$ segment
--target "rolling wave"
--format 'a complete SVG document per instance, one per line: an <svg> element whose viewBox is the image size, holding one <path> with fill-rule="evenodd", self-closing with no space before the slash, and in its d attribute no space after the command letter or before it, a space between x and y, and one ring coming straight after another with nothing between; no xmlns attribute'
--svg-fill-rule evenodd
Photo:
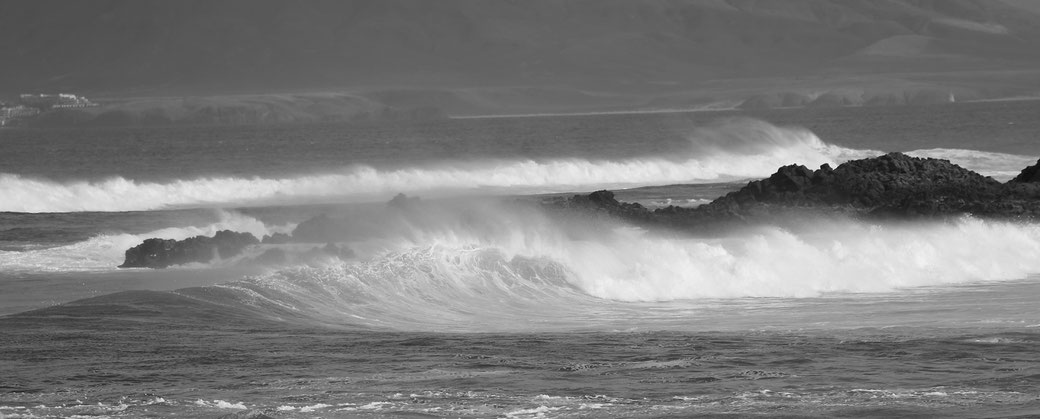
<svg viewBox="0 0 1040 419"><path fill-rule="evenodd" d="M691 136L688 150L668 156L610 160L575 158L541 160L509 159L432 164L402 168L348 167L339 172L280 178L252 177L212 177L151 182L116 177L102 180L61 182L0 173L0 211L26 212L128 211L191 207L383 200L401 192L415 194L461 193L524 194L630 187L663 184L714 182L767 176L779 166L797 162L812 167L825 163L833 165L849 159L873 155L877 152L848 149L827 144L806 129L777 127L761 121L737 120L720 126L696 129Z"/></svg>
<svg viewBox="0 0 1040 419"><path fill-rule="evenodd" d="M643 230L609 218L564 216L508 200L484 199L422 201L411 207L385 207L349 212L339 242L356 251L356 257L345 261L332 258L311 262L286 262L250 277L213 286L177 290L180 296L270 319L377 329L470 331L580 329L588 325L667 324L686 321L703 307L760 298L795 299L884 293L957 284L1020 279L1040 272L1040 224L984 220L968 217L945 222L874 224L842 219L795 220L776 226L737 229L707 237ZM292 226L270 226L241 214L226 212L223 219L210 225L163 230L139 235L106 235L72 245L50 249L0 253L0 268L38 271L111 269L121 261L122 251L146 237L182 238L228 228L260 235L289 230ZM191 272L206 276L206 266L196 266Z"/></svg>
<svg viewBox="0 0 1040 419"><path fill-rule="evenodd" d="M400 242L398 248L361 260L317 266L288 267L268 274L218 286L235 296L233 303L259 307L273 307L327 324L415 330L519 330L527 328L580 328L584 324L602 324L634 317L675 316L677 312L725 301L752 298L808 298L825 296L886 293L915 288L1018 279L1040 272L1040 226L964 218L950 223L873 225L852 221L813 222L813 228L802 231L773 227L744 230L713 238L664 236L616 224L565 225L546 220L505 229L483 228L474 230L428 229L425 233ZM656 309L641 309L645 303Z"/></svg>

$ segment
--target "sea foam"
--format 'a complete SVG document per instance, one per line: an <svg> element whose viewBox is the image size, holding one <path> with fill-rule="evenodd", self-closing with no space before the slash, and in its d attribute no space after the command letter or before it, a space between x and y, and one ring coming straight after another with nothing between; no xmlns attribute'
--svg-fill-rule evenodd
<svg viewBox="0 0 1040 419"><path fill-rule="evenodd" d="M1026 167L1037 163L1036 157L1021 155L973 150L936 148L910 151L905 154L917 157L943 159L986 176L990 176L997 180L1006 181L1015 177Z"/></svg>
<svg viewBox="0 0 1040 419"><path fill-rule="evenodd" d="M164 228L140 234L100 234L84 241L61 246L23 251L0 251L0 272L8 271L53 272L78 271L99 271L112 270L123 261L126 250L140 244L144 239L157 238L181 240L199 235L212 236L218 231L227 230L250 233L259 238L277 232L286 233L292 231L294 224L270 226L255 218L231 211L217 210L218 221L199 226L188 226Z"/></svg>
<svg viewBox="0 0 1040 419"><path fill-rule="evenodd" d="M384 200L400 192L425 195L449 193L526 194L630 187L663 184L716 182L768 176L779 166L795 163L815 167L825 163L833 165L849 159L873 155L877 152L849 149L827 144L806 129L777 127L757 120L738 120L721 125L697 129L690 134L688 150L668 155L608 160L569 158L539 160L527 159L500 159L431 163L401 168L380 168L363 165L350 166L335 172L287 177L211 177L176 179L164 182L142 181L118 177L105 179L62 182L13 174L0 174L0 211L26 212L125 211L232 205L293 204L312 202L342 202Z"/></svg>
<svg viewBox="0 0 1040 419"><path fill-rule="evenodd" d="M898 292L908 289L1019 279L1040 272L1040 225L964 218L947 222L878 225L850 220L815 221L812 228L763 227L737 230L713 238L660 234L608 221L586 224L503 210L465 213L466 223L444 222L439 216L407 224L418 231L398 239L382 253L349 262L287 268L233 285L250 291L249 301L269 300L264 306L288 306L326 322L406 329L474 327L482 331L510 328L513 323L575 326L609 306L612 313L624 313L624 304L676 302L695 307L699 302L754 298L800 298Z"/></svg>

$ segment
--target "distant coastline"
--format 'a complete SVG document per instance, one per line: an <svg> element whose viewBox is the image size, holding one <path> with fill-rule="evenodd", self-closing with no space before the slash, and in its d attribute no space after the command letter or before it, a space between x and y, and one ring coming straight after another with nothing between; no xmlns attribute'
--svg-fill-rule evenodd
<svg viewBox="0 0 1040 419"><path fill-rule="evenodd" d="M449 119L483 119L508 118L556 117L611 115L669 114L711 112L726 112L743 111L748 109L737 106L721 107L714 107L708 106L705 107L619 110L540 113L468 115L452 115ZM1040 96L1017 96L1015 97L963 100L964 101L936 103L936 104L953 103L959 103L963 104L976 103L1016 102L1027 101L1040 101ZM839 106L846 108L888 106L927 106L925 105L849 105ZM800 109L809 108L805 106L778 106L766 108L771 110Z"/></svg>
<svg viewBox="0 0 1040 419"><path fill-rule="evenodd" d="M71 94L51 95L28 95L16 105L0 103L0 127L46 128L97 127L127 127L308 124L319 123L411 123L450 119L472 119L699 113L804 109L917 106L957 103L1032 101L1040 100L1040 95L1022 92L1010 95L988 95L983 92L970 92L959 95L936 88L904 90L853 88L837 88L813 91L809 89L762 93L753 91L731 92L686 90L672 95L632 95L596 93L577 90L523 87L476 89L378 89L358 91L136 98L109 97L95 101Z"/></svg>

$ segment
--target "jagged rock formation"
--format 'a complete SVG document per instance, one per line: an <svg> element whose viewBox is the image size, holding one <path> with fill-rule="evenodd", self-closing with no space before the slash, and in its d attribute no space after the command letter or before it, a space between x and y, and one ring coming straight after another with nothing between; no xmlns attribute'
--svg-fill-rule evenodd
<svg viewBox="0 0 1040 419"><path fill-rule="evenodd" d="M646 208L640 204L636 203L628 203L617 201L614 196L613 192L605 190L600 190L587 195L575 195L567 199L563 200L554 201L551 205L555 207L581 211L586 213L591 212L596 212L625 219L632 221L648 221L653 218L653 214Z"/></svg>
<svg viewBox="0 0 1040 419"><path fill-rule="evenodd" d="M744 187L697 208L667 207L651 211L641 205L617 202L608 190L545 203L549 208L593 210L641 224L703 228L716 224L744 223L797 215L841 214L858 217L899 218L941 217L968 214L992 218L1040 218L1040 164L1027 168L1015 179L1005 184L953 164L946 160L910 157L901 153L891 153L879 157L850 161L833 169L826 165L815 171L799 165L784 166L768 178L751 182Z"/></svg>
<svg viewBox="0 0 1040 419"><path fill-rule="evenodd" d="M119 268L141 267L158 269L189 263L207 263L217 259L228 259L241 255L251 246L263 244L267 249L254 258L243 258L242 264L277 265L292 262L306 263L328 257L338 258L344 260L354 257L354 251L348 247L329 242L322 246L300 248L299 243L310 243L306 240L297 240L293 237L282 233L264 237L264 241L259 240L251 234L224 230L216 233L213 237L199 236L181 240L154 238L147 239L139 245L125 251L125 261ZM288 244L287 248L270 246Z"/></svg>
<svg viewBox="0 0 1040 419"><path fill-rule="evenodd" d="M218 231L213 237L198 236L182 240L151 238L125 252L125 261L119 268L145 267L152 268L164 268L175 265L197 262L206 263L216 258L227 259L238 255L247 247L261 242L250 233L241 233L228 230Z"/></svg>
<svg viewBox="0 0 1040 419"><path fill-rule="evenodd" d="M591 214L620 218L638 225L706 230L740 224L773 221L791 216L842 215L856 217L909 219L954 216L969 214L990 218L1017 219L1040 219L1040 162L1023 170L1018 177L1004 184L944 160L912 157L899 153L890 153L879 157L850 161L833 168L825 164L815 171L799 165L783 166L768 178L750 182L742 188L697 208L671 206L652 211L637 203L619 202L612 192L606 190L543 202L543 208L587 217ZM238 255L248 246L262 243L250 234L220 231L213 238L201 236L179 241L154 238L126 251L126 261L119 267L141 267L162 268L177 264L210 261L216 257L229 258ZM354 257L352 249L335 245L350 236L347 226L325 215L320 215L300 223L290 235L280 233L264 237L263 245L314 243L329 243L292 256L281 248L268 249L253 261L263 264L278 264L287 261L306 261L325 256L347 259ZM400 210L420 210L420 199L399 195L388 203L388 208Z"/></svg>
<svg viewBox="0 0 1040 419"><path fill-rule="evenodd" d="M151 268L160 268L189 263L207 263L217 258L226 259L241 255L249 246L262 245L257 257L242 259L244 264L275 265L293 262L306 263L330 256L344 260L354 258L354 251L349 247L336 244L349 237L350 233L345 225L322 214L300 222L291 234L279 233L264 236L261 240L249 233L240 233L227 230L217 232L213 237L197 236L182 240L150 238L125 252L125 262L117 267L124 268L144 267ZM419 200L400 195L387 204L391 207L414 204ZM309 247L300 245L317 243L323 246Z"/></svg>
<svg viewBox="0 0 1040 419"><path fill-rule="evenodd" d="M1029 166L1022 171L1019 175L1012 179L1009 183L1040 183L1040 160L1038 160L1037 164Z"/></svg>
<svg viewBox="0 0 1040 419"><path fill-rule="evenodd" d="M1009 191L999 182L953 164L946 160L910 157L901 153L891 153L879 157L846 162L834 170L826 165L815 171L796 165L782 167L769 178L751 182L745 187L707 204L703 210L751 215L774 206L844 209L853 212L909 216L922 215L946 215L962 213L978 213L998 215L1002 210L991 205L1010 199Z"/></svg>

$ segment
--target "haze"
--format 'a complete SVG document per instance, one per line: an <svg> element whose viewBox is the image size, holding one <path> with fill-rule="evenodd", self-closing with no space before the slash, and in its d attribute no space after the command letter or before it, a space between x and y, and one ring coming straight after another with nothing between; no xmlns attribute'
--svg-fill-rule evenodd
<svg viewBox="0 0 1040 419"><path fill-rule="evenodd" d="M982 1L704 1L682 0L624 1L389 0L309 1L6 0L0 4L0 100L26 92L69 91L124 104L124 110L161 109L169 120L186 104L170 104L169 97L195 96L201 105L232 106L246 96L291 117L342 111L345 105L358 112L385 107L396 109L431 108L446 115L732 107L880 105L1039 96L1040 88L1040 4L1026 0ZM332 110L300 109L300 98L315 99Z"/></svg>

